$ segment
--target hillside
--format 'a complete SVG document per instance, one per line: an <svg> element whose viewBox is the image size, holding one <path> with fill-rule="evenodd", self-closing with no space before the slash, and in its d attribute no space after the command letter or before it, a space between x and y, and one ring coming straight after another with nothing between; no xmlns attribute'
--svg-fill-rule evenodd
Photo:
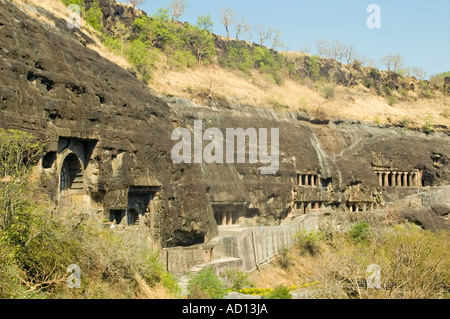
<svg viewBox="0 0 450 319"><path fill-rule="evenodd" d="M381 125L423 129L429 127L446 130L450 125L450 101L444 85L402 76L398 74L363 66L355 59L353 63L345 64L331 59L319 58L298 52L277 52L255 44L221 37L182 23L169 21L167 12L161 11L148 18L146 13L112 0L87 1L85 18L90 22L83 24L83 32L89 34L90 39L81 41L115 63L133 70L159 94L189 98L199 104L217 106L231 104L246 105L274 109L280 113L287 111L298 111L306 118L354 120ZM62 17L67 15L64 7L56 0L30 2L48 9ZM190 39L190 44L176 44L184 39ZM177 39L176 32L181 34Z"/></svg>

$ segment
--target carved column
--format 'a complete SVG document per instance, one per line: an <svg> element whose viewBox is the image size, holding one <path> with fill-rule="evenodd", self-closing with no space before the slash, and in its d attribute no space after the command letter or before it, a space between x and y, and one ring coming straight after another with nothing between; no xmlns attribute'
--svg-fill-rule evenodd
<svg viewBox="0 0 450 319"><path fill-rule="evenodd" d="M383 186L382 174L383 173L379 172L376 174L378 175L379 183L380 186Z"/></svg>
<svg viewBox="0 0 450 319"><path fill-rule="evenodd" d="M227 225L227 213L225 212L220 213L222 214L222 224L220 225L225 226Z"/></svg>
<svg viewBox="0 0 450 319"><path fill-rule="evenodd" d="M401 177L402 173L401 172L397 172L396 179L397 179L396 181L396 185L399 187L403 186L402 185L402 175Z"/></svg>
<svg viewBox="0 0 450 319"><path fill-rule="evenodd" d="M406 172L403 172L403 185L401 186L406 187L408 186L408 177Z"/></svg>
<svg viewBox="0 0 450 319"><path fill-rule="evenodd" d="M315 175L311 175L311 186L314 187L315 187Z"/></svg>
<svg viewBox="0 0 450 319"><path fill-rule="evenodd" d="M384 185L382 185L386 187L389 186L389 180L388 182L389 172L385 172L384 175Z"/></svg>
<svg viewBox="0 0 450 319"><path fill-rule="evenodd" d="M397 172L392 172L391 183L393 187L396 187L397 186L396 182L396 178Z"/></svg>

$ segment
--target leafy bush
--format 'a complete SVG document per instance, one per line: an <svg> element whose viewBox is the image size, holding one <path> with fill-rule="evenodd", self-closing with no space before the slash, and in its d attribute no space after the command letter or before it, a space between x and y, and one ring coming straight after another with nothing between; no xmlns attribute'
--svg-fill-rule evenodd
<svg viewBox="0 0 450 319"><path fill-rule="evenodd" d="M422 128L423 128L424 133L429 134L433 132L434 132L435 127L434 126L434 121L432 115L428 115L424 118L425 122Z"/></svg>
<svg viewBox="0 0 450 319"><path fill-rule="evenodd" d="M188 288L188 294L189 298L199 299L203 298L210 299L221 299L225 296L226 292L224 285L216 274L212 267L206 267L208 268L203 268L200 272L189 280Z"/></svg>
<svg viewBox="0 0 450 319"><path fill-rule="evenodd" d="M382 124L381 118L379 116L375 116L374 121L375 124L379 126L383 125Z"/></svg>
<svg viewBox="0 0 450 319"><path fill-rule="evenodd" d="M391 94L387 96L387 103L391 106L392 106L398 102L398 100L396 96L392 94Z"/></svg>
<svg viewBox="0 0 450 319"><path fill-rule="evenodd" d="M176 51L169 59L169 65L173 66L173 67L181 69L190 68L194 67L197 61L195 56L193 56L191 52L187 51Z"/></svg>
<svg viewBox="0 0 450 319"><path fill-rule="evenodd" d="M78 5L82 9L84 9L85 5L85 1L83 0L61 0L63 4L65 4L67 6L74 4Z"/></svg>
<svg viewBox="0 0 450 319"><path fill-rule="evenodd" d="M365 221L361 221L353 225L349 232L350 237L357 243L361 243L367 241L370 235L370 225Z"/></svg>
<svg viewBox="0 0 450 319"><path fill-rule="evenodd" d="M297 246L298 245L301 254L310 254L311 256L315 256L319 254L320 250L320 246L319 245L321 241L325 239L325 233L321 231L309 230L301 229L295 236Z"/></svg>
<svg viewBox="0 0 450 319"><path fill-rule="evenodd" d="M280 285L268 295L263 298L268 299L292 299L292 295L290 294L289 290L286 286L282 285Z"/></svg>
<svg viewBox="0 0 450 319"><path fill-rule="evenodd" d="M333 85L325 85L325 86L320 89L320 90L325 98L328 99L332 99L335 95L335 86Z"/></svg>
<svg viewBox="0 0 450 319"><path fill-rule="evenodd" d="M319 57L317 56L312 56L309 58L308 65L308 70L310 77L314 80L318 80L320 77L320 66Z"/></svg>
<svg viewBox="0 0 450 319"><path fill-rule="evenodd" d="M367 88L373 88L375 85L375 83L373 79L368 77L364 77L363 80L363 85Z"/></svg>
<svg viewBox="0 0 450 319"><path fill-rule="evenodd" d="M242 271L239 271L235 269L226 269L225 273L227 288L229 290L235 291L240 290L251 287L253 287L253 285L249 278L248 274Z"/></svg>
<svg viewBox="0 0 450 319"><path fill-rule="evenodd" d="M103 21L102 23L103 18L103 14L99 4L98 0L93 0L91 6L85 13L84 16L85 21L92 26L95 30L99 31L103 31Z"/></svg>

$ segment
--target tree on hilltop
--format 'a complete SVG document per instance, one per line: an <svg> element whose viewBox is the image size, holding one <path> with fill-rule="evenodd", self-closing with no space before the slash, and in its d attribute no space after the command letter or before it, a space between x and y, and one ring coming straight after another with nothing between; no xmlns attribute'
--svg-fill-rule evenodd
<svg viewBox="0 0 450 319"><path fill-rule="evenodd" d="M145 3L145 0L127 0L127 3L131 5L135 8L140 5L141 5Z"/></svg>
<svg viewBox="0 0 450 319"><path fill-rule="evenodd" d="M188 6L185 1L181 0L173 0L169 5L169 6L171 10L172 18L172 22L177 21L179 21L180 16L182 15Z"/></svg>
<svg viewBox="0 0 450 319"><path fill-rule="evenodd" d="M221 22L224 26L226 30L227 36L229 39L230 37L229 26L235 22L235 16L234 12L232 8L227 7L222 9L221 20Z"/></svg>

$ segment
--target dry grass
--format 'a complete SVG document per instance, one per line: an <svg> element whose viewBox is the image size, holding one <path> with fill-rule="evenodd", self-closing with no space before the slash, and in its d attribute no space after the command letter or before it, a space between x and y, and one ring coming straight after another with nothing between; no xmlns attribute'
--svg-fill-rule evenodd
<svg viewBox="0 0 450 319"><path fill-rule="evenodd" d="M68 18L69 14L65 5L59 0L11 0L28 15L33 18L51 27L55 27L54 21L38 13L35 7L39 7L43 8L57 18L66 20ZM104 46L100 40L98 32L88 25L82 17L80 21L81 27L81 31L88 35L95 43L93 44L87 44L88 48L95 51L104 58L114 63L123 68L131 68L130 64L125 57L116 54Z"/></svg>
<svg viewBox="0 0 450 319"><path fill-rule="evenodd" d="M272 83L262 74L255 71L249 76L237 71L226 70L221 68L200 66L189 70L172 70L162 64L154 74L150 85L157 93L179 96L191 99L200 104L208 104L208 97L212 88L214 90L213 99L260 107L274 108L280 112L287 110L301 110L315 117L354 119L372 124L378 117L382 124L393 124L408 120L411 127L421 127L425 122L425 116L431 115L435 124L441 124L450 126L450 119L445 117L445 111L450 105L450 98L440 93L431 99L421 98L410 92L408 97L391 106L384 97L375 95L362 86L351 88L340 86L336 87L334 99L325 99L313 83L303 82L303 84L292 80L287 80L280 86Z"/></svg>
<svg viewBox="0 0 450 319"><path fill-rule="evenodd" d="M300 286L306 283L310 283L315 281L314 270L320 262L320 259L301 256L299 249L297 247L293 247L287 254L288 265L281 266L282 259L285 259L282 254L274 258L271 262L260 265L258 270L256 270L250 274L250 280L256 287L269 288L275 288L281 284L289 287L293 285Z"/></svg>

